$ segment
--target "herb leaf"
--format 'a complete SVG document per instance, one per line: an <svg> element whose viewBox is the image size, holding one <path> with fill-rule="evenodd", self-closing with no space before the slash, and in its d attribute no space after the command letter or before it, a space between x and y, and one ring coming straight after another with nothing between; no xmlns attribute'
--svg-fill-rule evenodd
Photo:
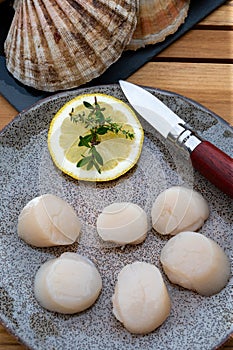
<svg viewBox="0 0 233 350"><path fill-rule="evenodd" d="M97 163L99 163L102 167L103 165L103 159L99 152L97 151L95 147L94 148L93 146L92 151L93 156Z"/></svg>
<svg viewBox="0 0 233 350"><path fill-rule="evenodd" d="M78 146L84 146L89 148L92 147L88 144L90 143L92 139L92 135L90 134L87 135L83 137L84 136L80 136L80 140L79 141Z"/></svg>
<svg viewBox="0 0 233 350"><path fill-rule="evenodd" d="M85 107L89 109L94 110L94 108L89 102L85 101L83 103Z"/></svg>
<svg viewBox="0 0 233 350"><path fill-rule="evenodd" d="M92 158L93 157L89 156L87 157L83 157L76 165L76 167L82 167L86 165Z"/></svg>
<svg viewBox="0 0 233 350"><path fill-rule="evenodd" d="M93 167L94 163L92 158L89 162L88 161L87 168L85 169L89 170Z"/></svg>
<svg viewBox="0 0 233 350"><path fill-rule="evenodd" d="M96 130L99 135L102 135L106 134L109 130L110 129L105 126L101 126Z"/></svg>
<svg viewBox="0 0 233 350"><path fill-rule="evenodd" d="M101 166L105 165L101 154L97 151L96 147L101 141L98 135L103 135L110 132L117 134L121 133L125 138L133 139L135 134L127 130L123 129L122 125L116 123L112 121L111 117L104 115L105 108L103 108L98 104L96 96L94 98L94 105L86 101L83 102L84 107L89 110L88 115L84 112L76 114L73 108L69 114L71 122L76 123L81 123L90 131L87 135L79 137L79 141L78 146L83 146L89 149L88 154L90 155L86 156L82 155L82 159L77 162L76 167L83 167L85 166L88 171L94 167L101 174Z"/></svg>

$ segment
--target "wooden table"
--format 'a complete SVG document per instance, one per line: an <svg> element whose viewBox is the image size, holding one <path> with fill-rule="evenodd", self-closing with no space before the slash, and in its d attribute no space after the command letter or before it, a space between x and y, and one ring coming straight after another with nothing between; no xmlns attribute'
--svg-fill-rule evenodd
<svg viewBox="0 0 233 350"><path fill-rule="evenodd" d="M128 80L135 83L162 89L168 90L179 93L195 100L207 107L233 125L233 0L229 0L181 38L170 46L131 76ZM17 342L13 336L9 334L1 325L0 327L0 350L25 350L26 348ZM0 129L4 127L17 113L15 109L0 95ZM233 350L233 336L220 348L226 350Z"/></svg>

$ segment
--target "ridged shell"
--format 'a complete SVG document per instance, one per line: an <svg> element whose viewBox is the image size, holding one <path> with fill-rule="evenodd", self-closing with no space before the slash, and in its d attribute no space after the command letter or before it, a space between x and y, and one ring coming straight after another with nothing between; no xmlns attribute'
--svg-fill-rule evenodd
<svg viewBox="0 0 233 350"><path fill-rule="evenodd" d="M184 22L188 12L190 0L140 0L139 9L137 16L137 24L136 29L133 35L132 39L126 49L132 50L136 50L139 48L147 46L145 45L154 44L163 41L167 36L176 32L180 25Z"/></svg>
<svg viewBox="0 0 233 350"><path fill-rule="evenodd" d="M22 0L14 0L13 4L13 8L16 10L18 6L19 6L21 1L24 1Z"/></svg>
<svg viewBox="0 0 233 350"><path fill-rule="evenodd" d="M136 26L137 0L21 0L16 2L16 11L5 44L5 51L7 68L15 78L26 85L45 91L55 91L73 88L81 85L100 75L114 62L118 59L131 38Z"/></svg>

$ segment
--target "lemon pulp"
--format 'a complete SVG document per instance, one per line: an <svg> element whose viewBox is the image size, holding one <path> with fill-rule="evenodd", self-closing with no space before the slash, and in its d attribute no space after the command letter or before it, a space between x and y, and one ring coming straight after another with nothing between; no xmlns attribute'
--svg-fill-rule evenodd
<svg viewBox="0 0 233 350"><path fill-rule="evenodd" d="M107 181L112 180L124 174L135 165L139 158L141 152L144 136L142 127L137 117L132 109L124 102L112 96L99 93L88 94L80 95L66 103L56 114L51 122L48 134L48 148L55 165L62 171L67 174L76 179L88 181ZM126 137L120 132L116 134L110 131L103 135L99 135L100 143L95 146L97 150L103 159L103 165L100 173L94 168L87 170L86 167L77 167L76 165L83 156L86 156L89 150L87 147L78 145L81 136L87 135L90 130L81 122L74 123L70 117L71 110L76 114L88 114L88 110L83 104L84 101L88 102L93 105L96 97L99 106L104 109L103 113L105 117L110 117L112 122L122 126L124 130L130 131L135 136L131 139Z"/></svg>

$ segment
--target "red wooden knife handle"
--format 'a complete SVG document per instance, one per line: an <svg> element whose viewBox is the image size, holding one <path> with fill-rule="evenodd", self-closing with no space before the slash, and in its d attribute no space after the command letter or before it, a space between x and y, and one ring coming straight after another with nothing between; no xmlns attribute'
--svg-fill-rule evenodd
<svg viewBox="0 0 233 350"><path fill-rule="evenodd" d="M203 176L211 182L222 191L228 195L233 198L233 159L229 156L220 150L208 141L202 141L192 152L190 156L194 168L200 172Z"/></svg>

